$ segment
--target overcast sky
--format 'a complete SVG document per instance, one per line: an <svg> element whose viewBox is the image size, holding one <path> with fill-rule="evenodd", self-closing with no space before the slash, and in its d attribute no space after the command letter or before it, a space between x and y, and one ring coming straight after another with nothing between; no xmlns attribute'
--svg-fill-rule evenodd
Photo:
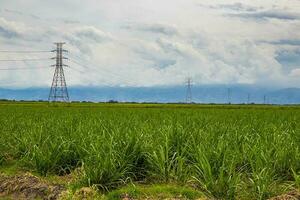
<svg viewBox="0 0 300 200"><path fill-rule="evenodd" d="M186 77L192 77L194 84L255 84L263 86L294 87L300 87L300 0L187 0L73 0L0 0L0 50L50 50L54 47L53 42L61 41L66 42L65 48L70 52L65 55L71 59L65 62L71 67L66 69L66 79L68 85L97 86L160 86L179 85L184 83ZM0 62L0 69L26 67L46 67L43 69L0 71L0 87L41 87L50 86L54 69L47 66L54 64L52 59L42 61L10 62ZM51 53L27 54L17 54L0 52L0 59L47 58L55 56Z"/></svg>

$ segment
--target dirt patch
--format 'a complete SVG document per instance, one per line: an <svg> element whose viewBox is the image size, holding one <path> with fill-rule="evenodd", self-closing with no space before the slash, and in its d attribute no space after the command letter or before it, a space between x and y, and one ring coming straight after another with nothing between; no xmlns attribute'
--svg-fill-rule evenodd
<svg viewBox="0 0 300 200"><path fill-rule="evenodd" d="M149 197L137 198L137 199L130 197L130 195L126 193L124 195L123 193L120 197L121 200L155 200L159 199L170 200L186 200L187 198L182 197L178 197L166 198L157 196L155 197ZM197 198L199 199L195 199L198 200L209 200L206 198Z"/></svg>
<svg viewBox="0 0 300 200"><path fill-rule="evenodd" d="M281 195L276 197L274 197L268 200L300 200L300 191L293 191L291 192L290 192L286 194Z"/></svg>
<svg viewBox="0 0 300 200"><path fill-rule="evenodd" d="M87 187L84 187L80 189L75 192L74 197L76 197L78 199L92 199L96 198L97 194L96 191L91 188Z"/></svg>
<svg viewBox="0 0 300 200"><path fill-rule="evenodd" d="M58 199L59 195L65 190L64 186L58 184L54 185L48 184L44 182L37 177L32 175L32 174L27 173L25 174L13 176L8 176L1 174L0 175L0 197L5 197L9 196L13 199L21 199L25 200L30 199L38 199L53 200Z"/></svg>

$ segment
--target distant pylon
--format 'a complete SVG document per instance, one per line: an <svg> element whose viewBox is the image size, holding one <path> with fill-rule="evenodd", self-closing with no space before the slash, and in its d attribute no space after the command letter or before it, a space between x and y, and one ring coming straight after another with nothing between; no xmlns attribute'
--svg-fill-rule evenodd
<svg viewBox="0 0 300 200"><path fill-rule="evenodd" d="M190 77L188 77L186 83L187 90L186 91L186 103L192 103L192 78Z"/></svg>
<svg viewBox="0 0 300 200"><path fill-rule="evenodd" d="M231 104L231 89L229 87L227 91L228 104Z"/></svg>
<svg viewBox="0 0 300 200"><path fill-rule="evenodd" d="M247 102L247 104L250 104L250 93L248 93Z"/></svg>
<svg viewBox="0 0 300 200"><path fill-rule="evenodd" d="M69 97L66 83L64 73L63 67L68 65L63 64L63 60L68 58L63 57L63 52L68 52L61 47L66 43L55 43L56 45L56 49L51 52L56 52L56 57L52 58L56 60L55 68L52 84L49 95L48 101L51 102L69 102Z"/></svg>

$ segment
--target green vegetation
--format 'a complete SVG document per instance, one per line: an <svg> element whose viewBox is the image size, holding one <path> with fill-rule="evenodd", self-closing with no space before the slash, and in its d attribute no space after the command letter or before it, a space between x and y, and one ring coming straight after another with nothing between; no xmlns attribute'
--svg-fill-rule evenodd
<svg viewBox="0 0 300 200"><path fill-rule="evenodd" d="M119 189L111 192L106 195L106 199L111 200L119 199L123 197L124 199L124 194L127 194L130 198L139 199L139 198L146 199L165 199L177 197L177 198L188 199L201 199L202 195L202 193L198 192L195 190L188 188L180 186L172 185L165 185L159 184L161 185L152 185L148 186L136 185L130 185L124 188Z"/></svg>
<svg viewBox="0 0 300 200"><path fill-rule="evenodd" d="M202 106L198 105L124 104L77 104L50 106L45 103L1 103L0 108L0 165L4 166L13 161L24 170L32 171L42 176L51 175L65 175L76 171L76 179L74 184L79 187L92 186L106 193L112 198L118 196L124 186L134 183L170 185L165 195L178 193L171 188L174 184L188 187L179 193L185 197L192 199L199 195L187 189L193 188L209 197L221 199L265 199L283 193L288 189L300 187L300 107L253 106L213 105ZM133 195L141 193L146 196L157 193L158 188L149 190L128 186L129 193Z"/></svg>

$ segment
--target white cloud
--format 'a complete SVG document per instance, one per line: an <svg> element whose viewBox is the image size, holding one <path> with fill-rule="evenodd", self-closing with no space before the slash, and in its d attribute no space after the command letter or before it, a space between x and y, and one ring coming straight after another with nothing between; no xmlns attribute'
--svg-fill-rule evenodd
<svg viewBox="0 0 300 200"><path fill-rule="evenodd" d="M287 68L285 59L290 59L289 53L294 55L300 48L300 25L299 12L295 7L300 6L299 1L291 0L266 1L250 0L240 1L222 0L202 1L200 5L197 0L168 0L164 1L146 0L142 2L137 0L129 1L116 0L112 1L99 1L93 0L83 3L78 0L65 0L59 1L65 8L58 8L57 0L44 2L31 0L22 3L18 6L12 1L4 0L0 3L2 8L0 15L0 40L1 48L10 50L29 49L53 49L52 43L61 40L68 42L65 47L70 51L68 64L75 69L67 69L66 77L69 85L123 85L138 86L171 85L182 84L187 76L192 76L196 84L213 83L243 83L269 85L288 85L295 86L300 82L294 78L300 64L298 59L289 60L288 64L294 68ZM44 86L50 84L52 73L50 69L24 72L8 71L0 75L1 82L10 81L22 82L18 86ZM17 64L26 66L41 65L49 65L50 61L36 63L11 63L10 67ZM277 52L282 52L283 48L294 48L280 57ZM5 59L21 55L9 55L1 54L0 58ZM71 60L78 62L85 66L79 66ZM36 58L44 55L34 55ZM28 59L33 55L26 55Z"/></svg>
<svg viewBox="0 0 300 200"><path fill-rule="evenodd" d="M178 31L176 27L177 26L165 24L154 23L156 24L129 24L124 26L125 29L131 30L135 30L145 32L155 33L160 34L164 34L170 36L178 34Z"/></svg>
<svg viewBox="0 0 300 200"><path fill-rule="evenodd" d="M6 20L6 19L1 17L0 20L0 35L5 38L17 38L22 36L28 33L29 30L26 27L23 23L20 23Z"/></svg>
<svg viewBox="0 0 300 200"><path fill-rule="evenodd" d="M290 76L300 78L300 69L294 69L290 72Z"/></svg>

